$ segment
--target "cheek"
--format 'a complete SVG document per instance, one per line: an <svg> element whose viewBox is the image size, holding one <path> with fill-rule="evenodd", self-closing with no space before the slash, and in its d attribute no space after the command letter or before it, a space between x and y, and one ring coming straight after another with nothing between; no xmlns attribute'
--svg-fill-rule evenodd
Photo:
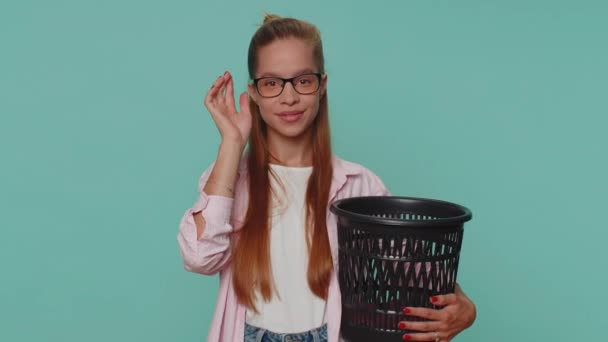
<svg viewBox="0 0 608 342"><path fill-rule="evenodd" d="M272 106L271 104L263 103L263 102L258 104L258 107L261 115L265 122L266 120L272 116L273 111Z"/></svg>

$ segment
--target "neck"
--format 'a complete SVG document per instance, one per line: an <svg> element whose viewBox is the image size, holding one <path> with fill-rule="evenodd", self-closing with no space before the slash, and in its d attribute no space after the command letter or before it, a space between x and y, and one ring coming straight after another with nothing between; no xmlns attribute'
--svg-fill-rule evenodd
<svg viewBox="0 0 608 342"><path fill-rule="evenodd" d="M270 163L287 166L296 167L305 167L313 165L312 152L312 141L310 132L301 136L292 138L281 136L274 134L268 134L267 140L270 153Z"/></svg>

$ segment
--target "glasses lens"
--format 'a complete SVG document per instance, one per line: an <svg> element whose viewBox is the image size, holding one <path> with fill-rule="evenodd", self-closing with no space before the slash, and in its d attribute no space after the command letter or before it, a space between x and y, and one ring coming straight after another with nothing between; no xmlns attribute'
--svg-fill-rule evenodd
<svg viewBox="0 0 608 342"><path fill-rule="evenodd" d="M264 78L260 78L257 83L257 87L259 94L263 97L273 97L278 96L282 91L284 86L284 82L281 78L266 77ZM319 87L319 79L316 74L304 74L293 79L293 84L296 91L301 94L311 94L317 91Z"/></svg>
<svg viewBox="0 0 608 342"><path fill-rule="evenodd" d="M308 74L297 77L294 81L295 90L302 94L307 94L314 93L318 89L319 85L319 81L316 75L312 74Z"/></svg>
<svg viewBox="0 0 608 342"><path fill-rule="evenodd" d="M258 91L260 95L266 97L270 97L278 95L281 91L283 86L283 81L279 79L275 78L263 78L258 81L257 85Z"/></svg>

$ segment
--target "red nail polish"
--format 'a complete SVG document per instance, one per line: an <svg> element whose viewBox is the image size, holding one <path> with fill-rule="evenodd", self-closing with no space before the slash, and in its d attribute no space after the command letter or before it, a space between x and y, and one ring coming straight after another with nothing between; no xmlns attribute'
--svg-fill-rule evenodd
<svg viewBox="0 0 608 342"><path fill-rule="evenodd" d="M408 308L404 308L403 311L404 314L408 314L412 311Z"/></svg>
<svg viewBox="0 0 608 342"><path fill-rule="evenodd" d="M411 335L404 335L403 338L403 340L408 341L406 340L411 340L412 336L411 338Z"/></svg>
<svg viewBox="0 0 608 342"><path fill-rule="evenodd" d="M404 329L406 328L406 324L403 322L399 322L398 327L400 329Z"/></svg>
<svg viewBox="0 0 608 342"><path fill-rule="evenodd" d="M432 297L431 298L431 302L436 303L438 300L438 298L434 296Z"/></svg>

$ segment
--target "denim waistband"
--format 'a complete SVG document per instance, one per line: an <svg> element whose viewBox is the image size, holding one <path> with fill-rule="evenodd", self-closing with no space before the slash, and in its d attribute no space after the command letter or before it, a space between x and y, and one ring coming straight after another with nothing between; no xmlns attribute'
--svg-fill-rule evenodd
<svg viewBox="0 0 608 342"><path fill-rule="evenodd" d="M299 333L277 333L245 323L245 334L244 342L327 342L327 324L324 324L320 327Z"/></svg>

